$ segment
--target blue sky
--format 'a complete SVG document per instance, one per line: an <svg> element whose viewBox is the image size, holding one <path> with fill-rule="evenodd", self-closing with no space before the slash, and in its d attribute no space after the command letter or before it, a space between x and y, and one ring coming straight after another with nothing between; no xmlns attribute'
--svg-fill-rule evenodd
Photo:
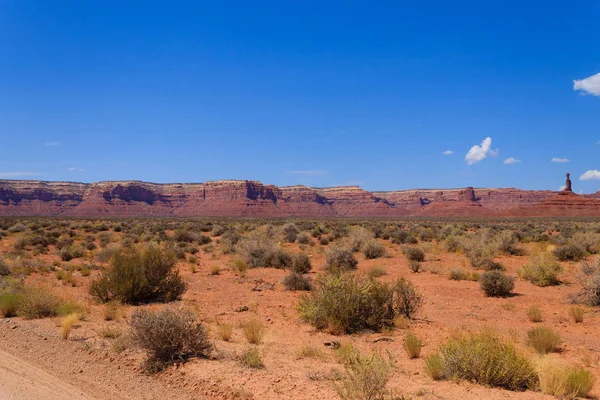
<svg viewBox="0 0 600 400"><path fill-rule="evenodd" d="M238 1L208 2L104 1L100 2L4 0L0 4L0 178L84 181L136 179L157 182L198 182L221 179L252 179L279 185L304 184L314 186L357 184L368 190L466 187L510 187L557 190L570 170L575 191L593 192L600 189L600 38L599 1L430 1L408 2Z"/></svg>

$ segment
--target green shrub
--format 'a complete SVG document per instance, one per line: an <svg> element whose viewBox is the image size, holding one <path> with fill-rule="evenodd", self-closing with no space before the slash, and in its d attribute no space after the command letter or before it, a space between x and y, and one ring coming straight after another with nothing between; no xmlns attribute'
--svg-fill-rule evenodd
<svg viewBox="0 0 600 400"><path fill-rule="evenodd" d="M444 374L444 363L442 357L438 354L431 354L425 358L425 368L426 374L435 380L439 380L445 377Z"/></svg>
<svg viewBox="0 0 600 400"><path fill-rule="evenodd" d="M480 280L480 284L481 288L487 296L492 297L503 297L507 296L511 293L514 288L514 278L508 276L504 274L497 270L493 270L491 271L487 271L482 274Z"/></svg>
<svg viewBox="0 0 600 400"><path fill-rule="evenodd" d="M404 348L408 355L410 359L419 358L421 350L423 346L423 343L414 333L410 332L405 335L403 344Z"/></svg>
<svg viewBox="0 0 600 400"><path fill-rule="evenodd" d="M287 290L294 291L310 291L312 288L312 286L310 278L296 272L292 272L284 278L283 283Z"/></svg>
<svg viewBox="0 0 600 400"><path fill-rule="evenodd" d="M147 354L145 365L150 372L160 371L167 366L176 362L182 362L192 357L208 356L213 348L205 328L195 320L194 316L189 312L164 309L156 312L143 310L136 310L131 316L132 337L135 343L141 347Z"/></svg>
<svg viewBox="0 0 600 400"><path fill-rule="evenodd" d="M259 350L256 346L252 346L242 352L239 358L242 365L247 367L256 369L260 369L264 368L264 363L260 354Z"/></svg>
<svg viewBox="0 0 600 400"><path fill-rule="evenodd" d="M11 271L9 267L4 261L1 257L0 259L0 277L2 277L10 275Z"/></svg>
<svg viewBox="0 0 600 400"><path fill-rule="evenodd" d="M326 252L326 269L329 271L345 271L349 270L356 269L358 262L355 258L351 249L347 248L337 247L329 247Z"/></svg>
<svg viewBox="0 0 600 400"><path fill-rule="evenodd" d="M108 268L105 268L99 278L91 282L89 290L90 294L104 302L117 300L123 303L136 304L156 301L161 302L166 302L180 299L186 289L186 285L176 269L176 260L172 251L154 246L148 246L141 252L133 248L123 249L114 255Z"/></svg>
<svg viewBox="0 0 600 400"><path fill-rule="evenodd" d="M423 250L419 248L413 247L405 247L403 250L405 257L410 261L423 262L425 259L425 254Z"/></svg>
<svg viewBox="0 0 600 400"><path fill-rule="evenodd" d="M557 275L562 271L562 267L556 258L551 253L545 252L531 257L529 264L522 267L518 272L520 277L527 280L536 285L542 287L560 284Z"/></svg>
<svg viewBox="0 0 600 400"><path fill-rule="evenodd" d="M585 257L585 250L581 247L577 245L573 244L569 244L558 247L552 253L561 261L582 261Z"/></svg>
<svg viewBox="0 0 600 400"><path fill-rule="evenodd" d="M595 379L591 372L580 367L568 367L559 363L547 357L541 360L538 370L541 393L549 394L561 398L573 399L578 398L587 398L594 385Z"/></svg>
<svg viewBox="0 0 600 400"><path fill-rule="evenodd" d="M294 243L297 239L297 238L299 231L297 227L294 223L288 223L284 225L283 224L282 230L281 228L283 234L284 240L289 243Z"/></svg>
<svg viewBox="0 0 600 400"><path fill-rule="evenodd" d="M71 246L64 247L60 249L59 248L58 254L63 261L69 261L73 259L82 257L83 255L83 249L79 246L73 245L69 245Z"/></svg>
<svg viewBox="0 0 600 400"><path fill-rule="evenodd" d="M532 346L537 352L541 354L545 354L556 351L561 342L561 338L555 331L547 327L542 326L530 329L527 333L527 340L528 344Z"/></svg>
<svg viewBox="0 0 600 400"><path fill-rule="evenodd" d="M368 239L363 245L361 249L366 259L375 259L381 257L385 255L385 249L384 245L379 242L375 239Z"/></svg>
<svg viewBox="0 0 600 400"><path fill-rule="evenodd" d="M336 332L345 332L349 333L366 330L372 330L379 331L384 325L391 324L396 316L402 315L408 318L412 318L422 305L422 298L416 291L411 283L403 279L399 279L392 285L374 280L364 280L348 273L337 275L330 274L319 277L317 287L308 295L302 297L299 306L301 318L319 329L327 328Z"/></svg>
<svg viewBox="0 0 600 400"><path fill-rule="evenodd" d="M537 375L531 362L517 351L515 347L488 333L475 334L458 336L452 338L440 347L440 355L443 366L443 375L456 379L463 379L476 382L483 385L503 388L511 390L523 390L535 388L538 382Z"/></svg>

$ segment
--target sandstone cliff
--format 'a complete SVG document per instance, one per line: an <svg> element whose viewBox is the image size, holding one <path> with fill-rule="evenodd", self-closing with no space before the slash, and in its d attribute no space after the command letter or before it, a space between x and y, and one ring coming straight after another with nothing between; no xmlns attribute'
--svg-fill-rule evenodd
<svg viewBox="0 0 600 400"><path fill-rule="evenodd" d="M70 182L53 182L18 180L0 180L0 215L7 216L187 216L264 217L396 217L419 216L452 217L521 216L600 216L600 193L584 196L572 193L545 191L525 191L512 188L500 189L477 189L471 188L443 190L436 189L410 190L383 192L369 192L356 186L325 188L313 188L302 186L279 187L254 181L217 181L202 183L170 184L157 184L137 181L101 182L89 184Z"/></svg>

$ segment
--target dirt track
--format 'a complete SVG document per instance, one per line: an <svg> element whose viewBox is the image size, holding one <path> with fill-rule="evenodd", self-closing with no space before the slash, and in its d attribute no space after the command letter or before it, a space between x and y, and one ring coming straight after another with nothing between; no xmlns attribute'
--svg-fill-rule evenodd
<svg viewBox="0 0 600 400"><path fill-rule="evenodd" d="M5 399L25 400L36 399L57 400L66 400L73 399L84 400L93 399L80 390L43 370L27 362L4 351L0 350L0 398Z"/></svg>

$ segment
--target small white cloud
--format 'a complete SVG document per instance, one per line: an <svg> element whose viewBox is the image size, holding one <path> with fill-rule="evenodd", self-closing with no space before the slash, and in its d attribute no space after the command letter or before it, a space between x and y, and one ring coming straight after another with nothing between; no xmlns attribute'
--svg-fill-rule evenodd
<svg viewBox="0 0 600 400"><path fill-rule="evenodd" d="M68 171L75 171L78 169L74 167L70 167L72 168L68 168Z"/></svg>
<svg viewBox="0 0 600 400"><path fill-rule="evenodd" d="M289 174L303 175L308 176L317 176L327 174L327 170L296 170L292 171L288 171Z"/></svg>
<svg viewBox="0 0 600 400"><path fill-rule="evenodd" d="M447 151L443 151L442 154L445 155L450 155L454 154L454 151L450 150L445 150Z"/></svg>
<svg viewBox="0 0 600 400"><path fill-rule="evenodd" d="M567 186L563 185L559 187L559 191L562 191L566 189L566 187Z"/></svg>
<svg viewBox="0 0 600 400"><path fill-rule="evenodd" d="M58 141L53 141L52 142L48 142L47 141L46 146L58 146L62 143Z"/></svg>
<svg viewBox="0 0 600 400"><path fill-rule="evenodd" d="M554 157L551 161L555 163L568 163L570 160L566 158L561 158Z"/></svg>
<svg viewBox="0 0 600 400"><path fill-rule="evenodd" d="M505 160L504 159L504 164L511 164L520 163L521 161L512 157L510 157Z"/></svg>
<svg viewBox="0 0 600 400"><path fill-rule="evenodd" d="M38 176L42 174L31 172L0 172L0 178L15 178L19 177Z"/></svg>
<svg viewBox="0 0 600 400"><path fill-rule="evenodd" d="M465 160L469 166L479 162L483 160L489 156L498 156L498 150L492 150L491 148L492 140L489 136L482 141L481 145L474 145L465 156Z"/></svg>
<svg viewBox="0 0 600 400"><path fill-rule="evenodd" d="M582 94L589 94L597 96L600 96L600 73L591 76L587 78L580 80L574 80L574 85L573 89L582 91Z"/></svg>
<svg viewBox="0 0 600 400"><path fill-rule="evenodd" d="M582 180L600 180L600 171L596 170L589 170L582 174L579 179Z"/></svg>

